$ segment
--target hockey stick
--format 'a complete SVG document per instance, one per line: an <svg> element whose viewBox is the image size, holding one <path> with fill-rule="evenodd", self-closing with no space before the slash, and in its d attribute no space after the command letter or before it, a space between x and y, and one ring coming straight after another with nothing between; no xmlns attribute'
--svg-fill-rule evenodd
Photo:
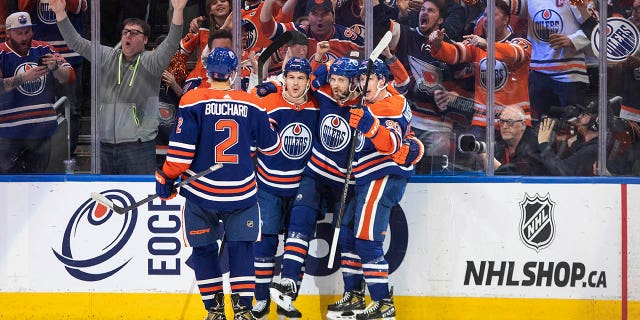
<svg viewBox="0 0 640 320"><path fill-rule="evenodd" d="M329 254L328 268L332 268L334 262L334 258L337 248L337 244L339 236L341 223L343 216L346 203L346 199L348 191L350 177L353 168L352 163L354 159L357 142L357 131L355 128L352 133L350 148L344 182L340 205ZM360 106L364 105L366 93L371 73L371 70L373 63L379 56L382 52L389 44L392 38L392 33L387 31L371 53L368 59L367 63L366 78L362 93Z"/></svg>
<svg viewBox="0 0 640 320"><path fill-rule="evenodd" d="M258 82L261 86L264 80L263 78L264 76L264 65L267 60L279 49L293 38L293 35L291 31L286 31L273 40L271 44L261 53L258 59Z"/></svg>
<svg viewBox="0 0 640 320"><path fill-rule="evenodd" d="M151 195L144 199L125 207L120 207L116 205L104 195L96 192L92 192L91 197L96 201L104 205L115 212L119 214L123 214L138 207L147 203L159 197L159 195L155 194ZM201 177L206 175L219 169L224 165L221 164L215 164L207 169L200 172L186 179L179 182L175 187L176 189L193 181Z"/></svg>

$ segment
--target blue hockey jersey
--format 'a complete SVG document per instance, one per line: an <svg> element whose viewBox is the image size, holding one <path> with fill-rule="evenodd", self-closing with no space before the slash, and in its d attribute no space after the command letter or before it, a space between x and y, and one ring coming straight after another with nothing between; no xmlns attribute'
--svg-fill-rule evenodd
<svg viewBox="0 0 640 320"><path fill-rule="evenodd" d="M261 104L267 108L268 115L279 129L282 145L280 152L274 155L269 155L259 152L257 158L258 181L259 187L263 188L272 194L282 196L294 196L299 185L303 170L311 155L312 144L315 140L319 109L316 100L312 98L300 105L290 103L282 97L282 87L278 85L278 91L263 98Z"/></svg>
<svg viewBox="0 0 640 320"><path fill-rule="evenodd" d="M222 163L223 167L181 188L180 194L188 200L201 206L223 210L231 210L245 208L257 202L254 165L251 156L251 147L254 142L260 153L275 154L280 150L281 144L280 138L270 125L266 111L260 107L258 98L244 91L199 88L188 92L181 99L175 131L171 135L166 159L163 170L170 179L175 179L184 172L189 176L206 169L215 163Z"/></svg>

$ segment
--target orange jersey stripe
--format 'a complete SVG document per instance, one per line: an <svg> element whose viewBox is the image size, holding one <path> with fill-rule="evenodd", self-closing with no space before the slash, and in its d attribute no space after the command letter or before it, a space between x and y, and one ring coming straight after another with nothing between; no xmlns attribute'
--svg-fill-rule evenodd
<svg viewBox="0 0 640 320"><path fill-rule="evenodd" d="M252 182L243 187L239 188L225 189L209 187L202 184L198 182L194 181L190 183L193 186L211 193L220 194L225 194L242 193L255 187L256 182L254 179Z"/></svg>
<svg viewBox="0 0 640 320"><path fill-rule="evenodd" d="M300 176L294 177L277 177L270 175L263 170L263 168L259 167L258 168L259 173L270 181L273 181L287 183L291 183L291 182L295 183L300 182L301 178Z"/></svg>
<svg viewBox="0 0 640 320"><path fill-rule="evenodd" d="M369 231L372 221L376 203L375 199L378 199L378 195L382 192L381 188L384 179L374 181L372 189L366 201L362 218L362 229L359 235L363 235L365 239L368 239Z"/></svg>
<svg viewBox="0 0 640 320"><path fill-rule="evenodd" d="M171 149L170 148L167 152L167 154L174 155L189 157L193 158L193 157L195 154L195 152L189 152L177 150Z"/></svg>
<svg viewBox="0 0 640 320"><path fill-rule="evenodd" d="M285 246L285 251L294 251L302 254L305 255L307 254L307 250L301 248L296 246Z"/></svg>
<svg viewBox="0 0 640 320"><path fill-rule="evenodd" d="M255 284L234 284L236 285L231 285L231 289L233 290L244 289L253 289L255 288Z"/></svg>
<svg viewBox="0 0 640 320"><path fill-rule="evenodd" d="M221 285L212 287L199 288L199 291L202 293L214 292L218 291L222 291L223 290L223 286Z"/></svg>

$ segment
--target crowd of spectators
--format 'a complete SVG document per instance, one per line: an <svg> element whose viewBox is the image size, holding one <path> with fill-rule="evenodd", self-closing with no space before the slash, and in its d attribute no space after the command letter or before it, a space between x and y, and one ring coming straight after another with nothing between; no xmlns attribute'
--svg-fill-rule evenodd
<svg viewBox="0 0 640 320"><path fill-rule="evenodd" d="M398 60L410 76L393 86L409 100L413 115L411 128L426 147L425 156L416 167L416 174L452 174L485 170L488 156L461 151L457 144L460 134L473 134L477 140L494 144L496 174L585 176L597 174L598 123L605 120L597 117L598 85L598 59L592 48L591 37L595 24L606 17L598 12L599 1L496 0L495 17L487 18L486 0L372 0L374 23L371 27L375 44L386 30L394 34L389 49L381 58L390 66ZM132 117L137 130L121 142L156 146L156 153L161 153L175 124L175 116L180 97L191 89L208 85L203 61L212 47L233 47L234 27L241 27L240 80L242 89L250 91L259 83L282 72L283 62L292 57L307 57L314 68L354 51L364 51L365 26L364 19L364 0L246 0L241 3L242 25L235 26L233 20L233 1L227 0L149 0L129 1L101 0L101 43L109 48L104 57L109 62L110 54L125 53L100 71L107 75L113 73L117 83L108 95L119 96L136 74L148 76L135 57L163 57L149 74L149 90L157 93L132 104ZM17 33L26 30L33 40L53 53L49 71L68 66L74 71L70 78L51 82L46 73L38 80L45 84L46 103L51 104L59 97L67 96L71 104L71 154L76 147L81 110L87 110L86 87L89 40L78 49L79 38L68 38L60 29L76 31L79 36L88 39L89 3L85 0L9 0L0 2L0 43L6 40L0 53L0 71L3 87L0 93L0 142L15 138L15 127L21 124L16 109L24 104L15 104L17 94L24 95L24 87L35 85L19 74L39 65L37 57L15 50L24 43ZM606 138L608 173L614 175L640 175L640 140L640 58L635 49L620 61L607 65L610 82L607 98L620 103L607 106L608 133ZM103 149L101 173L151 173L154 164L139 170L111 170L117 159L113 137L123 133L121 127L99 129ZM621 18L640 28L640 0L609 1L608 16ZM257 80L257 60L263 50L283 33L293 31L295 36L269 59L262 79ZM487 51L492 45L495 49L494 104L488 107ZM11 13L24 13L31 23L16 29L5 26ZM2 157L4 172L43 172L43 166L17 168L7 163L15 160ZM488 110L494 110L495 142L486 141ZM184 12L184 22L176 26L182 39L177 44L175 32L168 32L177 11ZM58 22L52 7L61 3L71 24ZM487 44L488 20L495 22L495 45ZM131 45L142 45L129 58L125 50ZM131 162L139 162L141 153L134 147ZM168 15L157 14L158 8L169 8ZM123 66L133 74L129 76L118 72ZM19 71L19 59L28 65ZM142 92L138 87L130 90L132 95ZM153 105L153 111L146 110L146 105Z"/></svg>

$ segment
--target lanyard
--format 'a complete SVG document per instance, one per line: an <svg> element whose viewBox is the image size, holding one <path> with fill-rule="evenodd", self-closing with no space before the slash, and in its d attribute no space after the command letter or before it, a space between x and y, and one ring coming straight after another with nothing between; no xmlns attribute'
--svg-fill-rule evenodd
<svg viewBox="0 0 640 320"><path fill-rule="evenodd" d="M131 78L129 82L129 86L131 87L133 83L136 73L139 64L140 58L140 53L137 58L133 68L133 72ZM122 51L119 56L118 65L118 74L117 85L121 85L121 73L122 55L123 57Z"/></svg>

